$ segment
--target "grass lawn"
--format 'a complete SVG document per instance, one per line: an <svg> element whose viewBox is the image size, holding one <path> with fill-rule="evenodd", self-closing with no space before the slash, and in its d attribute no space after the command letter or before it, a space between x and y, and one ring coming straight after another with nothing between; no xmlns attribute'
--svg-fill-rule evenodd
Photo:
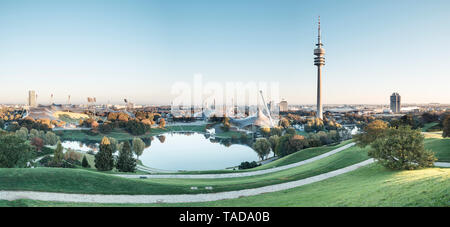
<svg viewBox="0 0 450 227"><path fill-rule="evenodd" d="M426 132L431 128L439 124L439 122L433 122L425 124L422 128L422 132Z"/></svg>
<svg viewBox="0 0 450 227"><path fill-rule="evenodd" d="M78 169L44 168L28 169L0 169L0 190L26 190L56 192L98 194L186 194L206 193L236 190L259 187L302 179L339 169L362 161L367 159L366 150L356 147L352 147L329 157L301 166L282 171L257 176L222 179L128 179L95 172ZM214 190L205 190L204 186L212 186ZM198 186L198 190L190 190L190 186Z"/></svg>
<svg viewBox="0 0 450 227"><path fill-rule="evenodd" d="M435 155L439 162L450 162L450 138L445 138L441 139L437 138L426 138L424 144L425 142L425 148L427 149L431 149L435 154Z"/></svg>
<svg viewBox="0 0 450 227"><path fill-rule="evenodd" d="M251 206L255 207L274 206L402 206L450 206L450 169L446 168L430 168L421 170L405 171L395 171L389 170L377 164L373 164L354 171L319 182L287 190L236 199L202 203L164 204L106 204L84 203L73 203L51 202L28 200L0 201L0 206L198 206L243 207Z"/></svg>
<svg viewBox="0 0 450 227"><path fill-rule="evenodd" d="M236 139L240 139L241 137L241 132L232 131L229 131L225 132L219 132L214 135L216 138L229 139L233 138L233 135Z"/></svg>

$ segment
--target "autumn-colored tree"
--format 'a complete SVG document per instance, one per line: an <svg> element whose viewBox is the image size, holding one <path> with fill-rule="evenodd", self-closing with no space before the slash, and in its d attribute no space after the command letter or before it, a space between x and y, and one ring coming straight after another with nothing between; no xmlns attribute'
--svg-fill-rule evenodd
<svg viewBox="0 0 450 227"><path fill-rule="evenodd" d="M42 139L38 137L33 137L31 141L31 145L32 145L37 149L35 150L41 151L41 150L44 145L44 143Z"/></svg>
<svg viewBox="0 0 450 227"><path fill-rule="evenodd" d="M364 147L368 145L374 141L383 134L383 133L388 127L388 126L387 122L380 120L375 120L367 125L364 129L363 133L353 136L354 139L357 145L361 147Z"/></svg>
<svg viewBox="0 0 450 227"><path fill-rule="evenodd" d="M264 127L260 128L260 131L263 137L269 137L270 135L271 129L268 127Z"/></svg>
<svg viewBox="0 0 450 227"><path fill-rule="evenodd" d="M280 122L279 123L280 126L284 128L286 128L290 127L290 123L288 119L286 118L281 118Z"/></svg>
<svg viewBox="0 0 450 227"><path fill-rule="evenodd" d="M164 118L161 118L159 122L159 127L161 128L165 128L166 123Z"/></svg>

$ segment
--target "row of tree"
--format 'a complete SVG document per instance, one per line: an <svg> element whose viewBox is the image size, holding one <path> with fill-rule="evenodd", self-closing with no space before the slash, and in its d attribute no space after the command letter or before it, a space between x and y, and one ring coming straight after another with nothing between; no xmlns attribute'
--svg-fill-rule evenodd
<svg viewBox="0 0 450 227"><path fill-rule="evenodd" d="M282 157L296 152L303 149L311 147L316 147L329 144L336 143L341 141L341 137L339 133L335 130L327 132L321 131L317 133L309 133L307 136L297 135L295 130L286 130L284 135L275 134L267 138L260 138L255 141L253 145L253 149L257 152L259 157L263 159L267 158L270 153L270 151L274 152L277 156ZM279 132L276 129L275 132Z"/></svg>

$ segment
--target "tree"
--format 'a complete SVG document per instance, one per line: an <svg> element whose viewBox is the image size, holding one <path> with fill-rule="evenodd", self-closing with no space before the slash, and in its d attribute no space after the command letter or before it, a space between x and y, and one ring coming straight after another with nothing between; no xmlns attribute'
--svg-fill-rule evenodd
<svg viewBox="0 0 450 227"><path fill-rule="evenodd" d="M136 159L133 158L133 153L131 149L130 143L127 141L125 141L122 149L119 153L119 155L116 166L117 169L122 172L135 172L136 166Z"/></svg>
<svg viewBox="0 0 450 227"><path fill-rule="evenodd" d="M290 127L290 123L288 119L284 118L282 118L279 123L280 126L286 129L286 128Z"/></svg>
<svg viewBox="0 0 450 227"><path fill-rule="evenodd" d="M269 137L270 135L271 129L268 127L263 127L261 128L260 129L260 133L261 133L263 137Z"/></svg>
<svg viewBox="0 0 450 227"><path fill-rule="evenodd" d="M222 129L225 131L229 131L229 130L231 126L230 121L229 123L229 118L225 116L223 120L223 125Z"/></svg>
<svg viewBox="0 0 450 227"><path fill-rule="evenodd" d="M259 157L263 160L270 154L271 147L271 143L265 138L259 138L261 139L257 139L255 143L253 145L253 149L257 152Z"/></svg>
<svg viewBox="0 0 450 227"><path fill-rule="evenodd" d="M285 135L280 137L276 146L275 150L275 154L280 157L281 157L285 156L289 154L289 140L291 136L292 135L287 134Z"/></svg>
<svg viewBox="0 0 450 227"><path fill-rule="evenodd" d="M85 155L84 154L82 161L82 167L86 168L90 168L90 166Z"/></svg>
<svg viewBox="0 0 450 227"><path fill-rule="evenodd" d="M36 149L37 151L41 151L42 147L43 149L44 144L43 140L41 138L37 137L33 137L31 141L31 145L33 145Z"/></svg>
<svg viewBox="0 0 450 227"><path fill-rule="evenodd" d="M396 169L408 169L408 170L426 167L431 167L436 159L433 152L424 148L424 137L419 130L412 130L410 126L401 126L398 128L390 128L385 130L382 135L377 138L371 145L372 149L368 153L370 157L374 158L387 168Z"/></svg>
<svg viewBox="0 0 450 227"><path fill-rule="evenodd" d="M308 147L308 142L305 138L304 136L298 135L294 135L289 138L289 144L288 149L289 153L293 153L298 151L306 147Z"/></svg>
<svg viewBox="0 0 450 227"><path fill-rule="evenodd" d="M159 122L159 127L161 128L165 128L166 123L164 119L165 118L161 118Z"/></svg>
<svg viewBox="0 0 450 227"><path fill-rule="evenodd" d="M24 140L18 137L13 134L0 134L0 168L23 168L27 166L27 162L31 160L32 153L32 149L30 145Z"/></svg>
<svg viewBox="0 0 450 227"><path fill-rule="evenodd" d="M29 138L31 139L35 137L40 137L40 135L39 131L35 129L31 129L29 133Z"/></svg>
<svg viewBox="0 0 450 227"><path fill-rule="evenodd" d="M24 127L21 127L20 129L15 132L15 135L20 138L24 140L27 140L28 138L28 129Z"/></svg>
<svg viewBox="0 0 450 227"><path fill-rule="evenodd" d="M145 148L145 143L141 140L143 139L138 138L134 138L132 141L132 149L135 154L136 154L138 160L140 158L138 157L142 155Z"/></svg>
<svg viewBox="0 0 450 227"><path fill-rule="evenodd" d="M282 135L282 129L279 127L273 127L275 128L271 128L270 134L271 136L275 135L280 136Z"/></svg>
<svg viewBox="0 0 450 227"><path fill-rule="evenodd" d="M364 129L363 133L354 136L355 141L357 145L361 147L365 147L374 141L380 136L384 134L382 133L388 128L388 124L385 122L381 120L375 120L367 125Z"/></svg>
<svg viewBox="0 0 450 227"><path fill-rule="evenodd" d="M58 136L54 133L49 131L49 132L46 133L44 137L44 144L48 145L52 145L52 146L56 144L57 144L58 140L59 140Z"/></svg>
<svg viewBox="0 0 450 227"><path fill-rule="evenodd" d="M109 171L113 169L114 165L113 152L112 147L110 141L107 137L103 137L102 142L101 140L100 148L96 155L95 156L95 167L100 171Z"/></svg>
<svg viewBox="0 0 450 227"><path fill-rule="evenodd" d="M290 127L286 129L286 133L291 135L295 135L296 134L296 130L294 128Z"/></svg>
<svg viewBox="0 0 450 227"><path fill-rule="evenodd" d="M62 145L60 141L58 141L56 148L54 151L53 162L54 165L58 166L62 165L64 155L63 153L63 149Z"/></svg>
<svg viewBox="0 0 450 227"><path fill-rule="evenodd" d="M114 154L118 149L118 142L115 138L109 137L107 138L109 139L112 151Z"/></svg>
<svg viewBox="0 0 450 227"><path fill-rule="evenodd" d="M443 123L443 135L441 136L445 137L443 138L450 137L450 115L445 115L445 117Z"/></svg>
<svg viewBox="0 0 450 227"><path fill-rule="evenodd" d="M274 135L270 137L269 138L269 143L270 141L272 151L275 153L275 149L277 144L279 140L279 136L278 135Z"/></svg>

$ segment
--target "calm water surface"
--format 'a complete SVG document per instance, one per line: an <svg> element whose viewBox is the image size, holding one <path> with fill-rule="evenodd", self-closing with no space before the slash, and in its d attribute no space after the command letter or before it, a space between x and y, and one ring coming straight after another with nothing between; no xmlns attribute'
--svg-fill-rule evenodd
<svg viewBox="0 0 450 227"><path fill-rule="evenodd" d="M169 133L161 136L152 137L151 145L144 150L143 154L139 158L145 166L165 170L211 170L224 169L229 167L238 166L241 162L248 161L258 161L259 158L256 152L248 146L239 144L233 144L228 147L217 142L213 142L203 134L193 133L186 134L176 133ZM77 141L65 141L61 144L66 148L70 148L77 151L86 152L90 150L98 151L98 144L87 144Z"/></svg>
<svg viewBox="0 0 450 227"><path fill-rule="evenodd" d="M143 155L139 158L145 166L159 169L170 170L208 170L225 169L225 168L239 165L242 161L258 161L259 159L257 154L253 149L246 145L234 144L228 147L219 143L213 143L202 134L195 133L190 135L182 134L164 134L165 139L159 140L157 136L152 142L150 147L145 149Z"/></svg>

